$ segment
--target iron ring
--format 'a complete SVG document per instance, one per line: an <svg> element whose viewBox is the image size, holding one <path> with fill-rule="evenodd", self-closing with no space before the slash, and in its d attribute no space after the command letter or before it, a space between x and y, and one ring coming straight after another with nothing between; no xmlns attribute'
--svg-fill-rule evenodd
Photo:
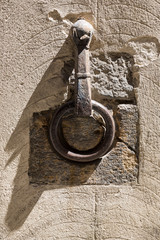
<svg viewBox="0 0 160 240"><path fill-rule="evenodd" d="M60 127L59 127L61 119L66 113L70 113L73 114L75 105L74 101L71 101L64 104L55 112L51 121L50 128L50 136L51 142L55 150L63 157L73 161L82 162L89 162L97 159L101 157L107 153L111 146L113 142L115 133L115 124L113 118L110 113L108 109L101 104L93 100L92 101L92 107L94 111L99 113L101 115L104 120L106 126L106 130L102 139L100 143L95 147L94 148L87 151L79 151L72 148L63 141L62 136L59 131Z"/></svg>

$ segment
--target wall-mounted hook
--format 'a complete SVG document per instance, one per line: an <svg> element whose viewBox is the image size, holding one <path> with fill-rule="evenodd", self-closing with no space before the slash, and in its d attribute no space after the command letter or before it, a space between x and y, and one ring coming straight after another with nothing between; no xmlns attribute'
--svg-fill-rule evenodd
<svg viewBox="0 0 160 240"><path fill-rule="evenodd" d="M73 26L72 31L73 39L75 43L76 47L75 54L75 113L80 116L89 116L93 113L91 113L92 108L91 103L91 94L90 77L91 79L90 70L89 49L93 33L93 29L92 25L83 19L79 19Z"/></svg>
<svg viewBox="0 0 160 240"><path fill-rule="evenodd" d="M50 136L53 146L58 153L64 157L71 160L81 162L87 162L92 161L102 156L107 153L111 146L113 142L115 133L115 126L113 118L107 108L101 104L95 101L91 100L91 90L90 81L91 77L90 72L89 47L93 33L93 29L92 25L83 19L79 19L72 27L72 35L76 46L75 49L76 54L75 55L75 100L66 103L59 108L55 113L52 119L50 127ZM89 117L92 117L93 110L94 111L101 115L104 121L104 125L105 129L103 137L97 146L87 151L79 151L70 147L64 139L61 127L62 118L67 114Z"/></svg>

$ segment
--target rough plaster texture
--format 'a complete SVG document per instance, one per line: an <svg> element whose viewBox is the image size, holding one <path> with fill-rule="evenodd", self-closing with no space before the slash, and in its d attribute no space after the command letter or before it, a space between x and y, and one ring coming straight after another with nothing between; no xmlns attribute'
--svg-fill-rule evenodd
<svg viewBox="0 0 160 240"><path fill-rule="evenodd" d="M159 83L160 69L159 49L160 29L160 0L133 0L92 1L84 0L65 1L25 0L5 1L1 0L1 52L2 56L1 61L2 68L1 81L1 116L0 120L1 132L1 159L0 163L1 169L1 223L0 238L6 240L29 239L27 240L70 239L113 240L117 239L136 240L160 240L160 155L159 151L160 143L160 87ZM122 184L118 186L112 184L108 186L103 185L90 186L86 185L72 186L33 186L29 184L28 171L29 147L29 123L33 113L43 111L62 103L66 99L67 85L62 70L65 64L69 64L73 57L73 53L68 35L71 23L80 15L84 15L94 26L96 30L92 45L92 51L94 55L99 55L102 51L105 56L110 52L125 52L131 54L135 62L134 77L136 85L135 92L140 117L139 126L140 133L139 140L139 175L137 184Z"/></svg>

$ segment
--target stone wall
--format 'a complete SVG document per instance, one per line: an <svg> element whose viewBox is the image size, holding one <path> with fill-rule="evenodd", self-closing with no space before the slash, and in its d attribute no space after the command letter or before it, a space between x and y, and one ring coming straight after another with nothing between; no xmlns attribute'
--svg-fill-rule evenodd
<svg viewBox="0 0 160 240"><path fill-rule="evenodd" d="M6 1L1 0L1 7L2 11L1 18L1 63L2 67L1 82L1 162L1 222L0 239L10 240L25 239L30 240L87 239L96 240L109 239L158 240L160 236L160 161L160 113L160 86L159 82L160 70L160 61L159 57L160 47L160 4L158 0L150 1L117 0L69 1L24 0ZM116 135L113 148L106 156L91 163L82 164L72 162L62 158L51 148L48 136L48 130L50 116L55 109L72 96L73 86L74 50L72 41L69 33L73 22L81 15L94 26L95 31L91 46L92 98L108 107L112 111L116 124Z"/></svg>

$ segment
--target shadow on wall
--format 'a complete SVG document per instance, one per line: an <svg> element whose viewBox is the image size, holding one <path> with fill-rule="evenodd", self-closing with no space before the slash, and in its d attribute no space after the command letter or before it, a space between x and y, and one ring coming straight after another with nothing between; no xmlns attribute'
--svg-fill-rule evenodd
<svg viewBox="0 0 160 240"><path fill-rule="evenodd" d="M13 152L12 156L8 160L6 167L17 157L19 157L19 163L16 175L14 181L14 187L11 199L5 219L6 223L11 231L15 230L22 226L28 216L34 207L43 192L43 191L62 187L62 185L48 185L34 186L29 184L28 169L28 163L30 148L30 141L29 134L30 122L32 118L34 112L40 112L46 110L48 110L51 106L54 107L61 105L65 98L64 96L67 92L67 88L68 82L74 67L74 52L73 43L70 32L63 45L53 60L44 74L41 80L37 86L25 108L19 121L16 127L9 140L5 149L8 152ZM73 22L80 16L72 14L66 17ZM94 46L98 47L100 43L93 37ZM54 12L53 14L51 11L51 15L58 14ZM88 179L89 175L93 172L88 172ZM73 186L73 184L68 184L69 186ZM90 19L91 17L91 13L89 13ZM82 15L86 15L83 12ZM74 180L74 185L76 184ZM87 17L88 19L88 12Z"/></svg>
<svg viewBox="0 0 160 240"><path fill-rule="evenodd" d="M17 125L8 142L5 151L13 151L12 155L7 162L6 167L17 157L20 156L18 168L14 181L14 187L11 199L5 219L6 223L11 231L15 230L22 226L28 216L34 207L44 190L47 190L56 188L58 187L53 185L47 186L37 186L35 187L29 184L28 173L28 164L30 143L29 140L29 129L30 119L32 118L33 112L37 112L48 109L50 106L54 106L62 103L64 99L64 94L66 93L66 89L69 76L70 76L74 66L74 61L73 44L71 39L70 34L66 40L58 53L46 71L37 87L31 97Z"/></svg>
<svg viewBox="0 0 160 240"><path fill-rule="evenodd" d="M63 185L55 185L55 184L43 186L42 185L34 187L34 186L29 184L28 171L28 163L30 147L29 131L30 121L32 117L34 112L40 112L48 109L52 106L60 105L63 101L66 90L69 77L71 74L74 67L74 54L73 43L69 35L58 53L44 74L40 82L31 97L25 109L24 110L20 119L6 146L6 151L10 152L11 151L13 152L12 156L8 159L6 166L8 166L16 157L20 157L19 163L16 175L14 181L14 187L11 199L6 216L6 223L11 231L15 230L22 226L25 221L39 199L43 192L43 191L51 189L59 188ZM92 173L92 170L85 176L89 178ZM69 186L73 186L73 184L68 184ZM132 46L135 44L129 44ZM99 163L97 160L97 165Z"/></svg>

